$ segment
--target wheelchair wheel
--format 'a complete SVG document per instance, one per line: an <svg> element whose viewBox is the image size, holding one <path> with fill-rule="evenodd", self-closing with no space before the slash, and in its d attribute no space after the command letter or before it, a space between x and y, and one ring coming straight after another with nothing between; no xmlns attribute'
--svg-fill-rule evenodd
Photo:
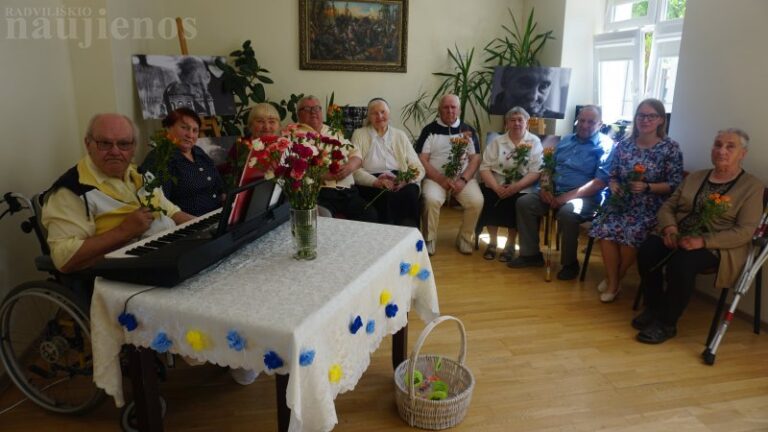
<svg viewBox="0 0 768 432"><path fill-rule="evenodd" d="M96 387L93 381L93 364L89 320L87 310L63 285L49 281L36 281L22 284L12 290L0 305L0 358L9 376L21 391L31 400L45 409L61 414L82 414L96 407L104 398L104 392Z"/></svg>

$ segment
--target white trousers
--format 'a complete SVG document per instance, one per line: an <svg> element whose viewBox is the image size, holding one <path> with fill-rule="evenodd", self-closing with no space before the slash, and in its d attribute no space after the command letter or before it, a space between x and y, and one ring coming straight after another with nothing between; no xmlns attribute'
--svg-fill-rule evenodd
<svg viewBox="0 0 768 432"><path fill-rule="evenodd" d="M461 193L453 195L463 208L463 217L459 232L459 239L462 249L471 251L474 246L474 238L475 227L483 206L483 196L476 179L471 179L462 190ZM423 235L427 241L436 241L440 214L440 210L447 198L447 191L437 183L429 179L424 179L422 183L422 194L424 202L422 213L422 226L424 231Z"/></svg>

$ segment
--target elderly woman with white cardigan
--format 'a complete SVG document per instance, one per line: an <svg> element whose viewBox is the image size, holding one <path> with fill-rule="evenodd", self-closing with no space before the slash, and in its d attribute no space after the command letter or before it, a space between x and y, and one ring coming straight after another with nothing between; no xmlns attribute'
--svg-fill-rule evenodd
<svg viewBox="0 0 768 432"><path fill-rule="evenodd" d="M417 227L419 223L419 199L420 191L419 184L426 173L406 133L389 125L389 116L390 112L388 104L384 99L374 98L369 102L367 112L367 126L354 131L351 141L361 154L363 161L362 167L354 172L354 179L363 198L376 208L380 223ZM412 179L403 182L398 175L409 170L418 171Z"/></svg>

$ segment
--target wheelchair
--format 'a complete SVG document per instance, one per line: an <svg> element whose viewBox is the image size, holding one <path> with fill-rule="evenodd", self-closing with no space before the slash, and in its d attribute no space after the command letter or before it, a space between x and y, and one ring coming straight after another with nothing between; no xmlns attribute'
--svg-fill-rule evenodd
<svg viewBox="0 0 768 432"><path fill-rule="evenodd" d="M0 197L0 219L24 211L30 214L21 224L22 231L28 234L34 232L42 255L35 258L35 266L39 271L48 273L48 279L23 283L12 289L0 303L0 360L11 380L25 396L44 409L60 414L77 415L85 414L97 407L105 398L105 392L94 385L89 309L94 277L86 272L64 274L58 271L53 264L43 228L40 222L43 194L35 195L31 201L21 194L9 192ZM130 432L138 430L134 402L130 402L122 409L120 421L121 429ZM164 380L167 366L157 358L158 375ZM166 402L161 398L161 415L165 416ZM168 366L172 367L173 359L168 357Z"/></svg>
<svg viewBox="0 0 768 432"><path fill-rule="evenodd" d="M0 218L23 211L30 213L29 217L22 222L21 229L26 233L34 232L39 243L42 256L36 258L35 263L38 270L48 273L48 279L25 282L12 289L0 304L0 359L9 377L24 395L44 409L61 414L80 415L88 412L97 406L105 397L104 392L96 387L92 378L93 373L87 287L93 281L78 275L72 276L59 273L52 263L42 227L39 221L42 195L36 195L31 201L21 194L8 192L0 200L0 210L5 209Z"/></svg>

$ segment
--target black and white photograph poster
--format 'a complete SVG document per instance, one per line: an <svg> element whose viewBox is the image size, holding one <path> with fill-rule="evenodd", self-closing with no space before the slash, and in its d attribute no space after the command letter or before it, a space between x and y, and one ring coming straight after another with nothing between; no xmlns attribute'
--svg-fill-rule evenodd
<svg viewBox="0 0 768 432"><path fill-rule="evenodd" d="M516 106L524 108L532 117L545 118L563 119L565 113L571 72L571 68L539 67L519 67L497 66L494 71L491 93L491 114L504 115L510 109Z"/></svg>
<svg viewBox="0 0 768 432"><path fill-rule="evenodd" d="M175 56L153 55L133 55L132 60L136 85L142 109L144 119L161 119L176 108L185 107L193 110L200 116L233 115L235 111L234 97L231 92L224 91L222 72L215 64L215 59L227 60L223 57L209 56Z"/></svg>

